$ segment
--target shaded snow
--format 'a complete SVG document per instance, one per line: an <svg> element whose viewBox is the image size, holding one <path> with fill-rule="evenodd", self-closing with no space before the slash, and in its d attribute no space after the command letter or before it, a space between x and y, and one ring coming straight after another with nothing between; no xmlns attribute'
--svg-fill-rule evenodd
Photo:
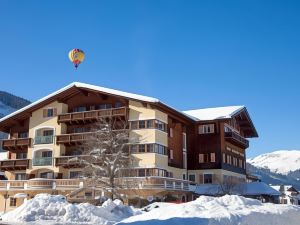
<svg viewBox="0 0 300 225"><path fill-rule="evenodd" d="M280 150L282 151L277 151L269 153L263 154L254 158L248 160L246 161L256 167L261 168L269 169L272 172L281 174L286 175L289 173L300 169L300 151L298 150Z"/></svg>
<svg viewBox="0 0 300 225"><path fill-rule="evenodd" d="M65 197L60 195L38 194L33 199L29 200L14 210L3 215L2 217L3 221L12 222L33 222L42 221L61 223L63 224L68 223L78 223L82 224L84 223L104 225L108 225L113 224L125 218L129 217L138 213L138 211L134 210L132 207L124 206L121 201L117 200L113 201L108 199L102 206L97 207L93 205L87 203L77 204L71 204L66 201Z"/></svg>
<svg viewBox="0 0 300 225"><path fill-rule="evenodd" d="M244 106L227 106L229 107L224 107L210 108L200 109L184 111L182 112L184 113L196 120L210 120L221 119L230 118L235 114L245 108Z"/></svg>
<svg viewBox="0 0 300 225"><path fill-rule="evenodd" d="M197 200L190 202L181 204L159 203L154 203L154 206L147 207L152 211L143 214L131 217L122 221L117 224L154 225L165 225L181 224L198 225L264 225L268 224L273 225L281 225L285 224L294 225L298 225L300 220L300 208L296 206L278 205L267 203L264 204L257 200L244 198L239 196L228 196L218 197L220 198L214 197L200 196Z"/></svg>

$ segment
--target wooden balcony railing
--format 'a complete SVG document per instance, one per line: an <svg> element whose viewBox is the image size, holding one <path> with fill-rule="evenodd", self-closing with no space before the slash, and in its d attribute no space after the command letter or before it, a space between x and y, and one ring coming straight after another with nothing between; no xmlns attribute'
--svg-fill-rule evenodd
<svg viewBox="0 0 300 225"><path fill-rule="evenodd" d="M9 160L4 160L0 161L0 170L3 171L9 171L20 170L24 170L28 168L29 163L29 159L11 159Z"/></svg>
<svg viewBox="0 0 300 225"><path fill-rule="evenodd" d="M63 156L55 158L56 166L61 166L67 168L82 167L83 165L83 163L81 163L81 160L90 160L88 159L92 156L84 155L81 155L77 156Z"/></svg>
<svg viewBox="0 0 300 225"><path fill-rule="evenodd" d="M2 140L2 148L5 150L12 150L23 149L31 146L32 142L32 139L30 138L18 138L16 139L6 139Z"/></svg>
<svg viewBox="0 0 300 225"><path fill-rule="evenodd" d="M67 134L57 135L56 138L56 143L59 144L72 144L81 143L88 140L90 137L90 136L94 134L94 132L86 132L82 133L77 133Z"/></svg>
<svg viewBox="0 0 300 225"><path fill-rule="evenodd" d="M125 116L127 115L127 107L122 107L118 108L104 109L98 110L86 111L82 112L78 112L62 114L58 115L58 123L69 123L81 121L91 121L96 120L100 118L108 117Z"/></svg>
<svg viewBox="0 0 300 225"><path fill-rule="evenodd" d="M243 137L239 134L233 131L225 131L225 139L227 139L229 141L233 141L234 143L239 145L244 148L248 148L249 146L249 141L245 138Z"/></svg>

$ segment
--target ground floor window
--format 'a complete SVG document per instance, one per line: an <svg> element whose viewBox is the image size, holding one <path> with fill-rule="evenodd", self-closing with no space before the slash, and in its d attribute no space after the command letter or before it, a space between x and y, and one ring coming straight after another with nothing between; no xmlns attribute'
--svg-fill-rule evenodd
<svg viewBox="0 0 300 225"><path fill-rule="evenodd" d="M72 179L79 178L81 175L82 174L81 171L70 171L70 175L69 178Z"/></svg>
<svg viewBox="0 0 300 225"><path fill-rule="evenodd" d="M204 174L204 182L205 184L212 183L212 179L213 175L211 174Z"/></svg>
<svg viewBox="0 0 300 225"><path fill-rule="evenodd" d="M18 199L14 198L11 197L10 200L10 205L11 207L15 207L16 205L16 200Z"/></svg>
<svg viewBox="0 0 300 225"><path fill-rule="evenodd" d="M16 173L15 176L15 180L26 180L26 173Z"/></svg>
<svg viewBox="0 0 300 225"><path fill-rule="evenodd" d="M189 174L189 181L195 182L195 174Z"/></svg>

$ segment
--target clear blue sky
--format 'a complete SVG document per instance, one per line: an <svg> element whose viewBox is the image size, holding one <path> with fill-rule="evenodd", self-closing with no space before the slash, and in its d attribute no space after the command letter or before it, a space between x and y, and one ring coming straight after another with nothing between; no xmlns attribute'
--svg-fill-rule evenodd
<svg viewBox="0 0 300 225"><path fill-rule="evenodd" d="M118 1L61 1L55 0L27 1L0 0L0 44L1 48L0 65L0 89L23 97L33 101L50 93L74 81L79 81L155 97L181 110L230 105L246 105L261 137L251 141L248 157L279 149L300 149L300 95L299 90L300 76L300 1L253 0L245 1L180 1L172 0L158 1L154 0ZM68 59L67 54L71 48L80 48L86 52L86 61L75 71Z"/></svg>

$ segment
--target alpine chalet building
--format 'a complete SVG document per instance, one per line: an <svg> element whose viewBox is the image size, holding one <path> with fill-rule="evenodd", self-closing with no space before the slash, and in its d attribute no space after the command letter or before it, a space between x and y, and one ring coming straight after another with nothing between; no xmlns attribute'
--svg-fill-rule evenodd
<svg viewBox="0 0 300 225"><path fill-rule="evenodd" d="M190 183L202 184L207 183L222 183L227 177L242 182L246 181L246 150L250 144L247 138L258 137L257 133L245 106L237 106L194 110L181 112L163 103L157 99L82 83L75 82L5 117L0 120L0 130L8 134L8 139L2 141L3 150L7 150L7 160L0 161L0 170L4 172L8 180L0 180L0 211L9 210L19 205L26 199L30 199L39 193L60 194L67 196L70 201L77 202L92 200L97 196L106 195L99 190L91 190L86 181L81 177L82 167L75 161L70 161L74 156L83 157L83 145L90 133L90 126L100 118L115 117L128 123L131 136L138 139L138 143L130 146L130 152L135 161L133 177L138 183L136 190L123 190L129 202L134 201L137 197L150 200L155 198L166 199L171 196L182 201L191 200Z"/></svg>

